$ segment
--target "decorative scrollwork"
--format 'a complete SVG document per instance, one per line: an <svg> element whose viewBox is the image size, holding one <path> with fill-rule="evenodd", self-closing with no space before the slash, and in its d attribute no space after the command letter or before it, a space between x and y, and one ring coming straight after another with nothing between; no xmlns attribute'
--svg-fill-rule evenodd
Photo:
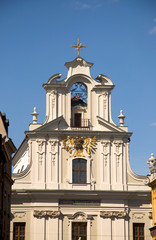
<svg viewBox="0 0 156 240"><path fill-rule="evenodd" d="M127 213L126 209L125 211L100 211L100 216L106 218L122 218L126 217L128 213Z"/></svg>
<svg viewBox="0 0 156 240"><path fill-rule="evenodd" d="M61 213L60 211L48 211L50 210L44 211L45 210L41 211L34 210L33 216L39 218L47 217L54 218L59 217Z"/></svg>
<svg viewBox="0 0 156 240"><path fill-rule="evenodd" d="M80 82L73 84L71 88L71 98L75 97L74 96L79 98L85 103L87 103L87 87L82 83L78 83Z"/></svg>

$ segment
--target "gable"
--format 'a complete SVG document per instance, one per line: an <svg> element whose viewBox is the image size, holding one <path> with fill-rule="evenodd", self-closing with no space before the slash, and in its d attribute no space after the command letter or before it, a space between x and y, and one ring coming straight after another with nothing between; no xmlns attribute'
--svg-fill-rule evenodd
<svg viewBox="0 0 156 240"><path fill-rule="evenodd" d="M59 117L58 118L51 121L42 125L42 126L36 129L35 128L35 132L49 131L56 130L67 129L69 127L64 118L63 117L63 116Z"/></svg>
<svg viewBox="0 0 156 240"><path fill-rule="evenodd" d="M98 116L97 115L97 119L102 131L115 132L126 132L123 130L119 127L114 124L109 122Z"/></svg>

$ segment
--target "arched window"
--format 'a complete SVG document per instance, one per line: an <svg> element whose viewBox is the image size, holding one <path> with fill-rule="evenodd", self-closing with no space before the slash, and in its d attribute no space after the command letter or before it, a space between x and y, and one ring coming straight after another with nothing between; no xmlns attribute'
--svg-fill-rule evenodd
<svg viewBox="0 0 156 240"><path fill-rule="evenodd" d="M77 158L78 159L74 159L72 162L72 182L74 183L78 183L83 184L87 182L87 161L85 159Z"/></svg>
<svg viewBox="0 0 156 240"><path fill-rule="evenodd" d="M76 83L74 83L71 87L71 126L74 127L88 127L87 110L87 88L85 84L78 82Z"/></svg>
<svg viewBox="0 0 156 240"><path fill-rule="evenodd" d="M85 84L77 82L78 83L74 83L71 87L71 100L73 100L72 103L73 106L78 104L86 106L87 102L87 88ZM77 98L77 102L76 100Z"/></svg>

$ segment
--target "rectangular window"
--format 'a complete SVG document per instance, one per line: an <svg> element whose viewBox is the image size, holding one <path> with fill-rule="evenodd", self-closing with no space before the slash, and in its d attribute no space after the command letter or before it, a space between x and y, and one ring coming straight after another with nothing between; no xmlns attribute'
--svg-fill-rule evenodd
<svg viewBox="0 0 156 240"><path fill-rule="evenodd" d="M87 240L87 223L85 222L73 222L72 225L72 240Z"/></svg>
<svg viewBox="0 0 156 240"><path fill-rule="evenodd" d="M144 240L145 239L144 236L144 223L133 223L133 240Z"/></svg>
<svg viewBox="0 0 156 240"><path fill-rule="evenodd" d="M13 236L13 240L25 240L25 223L21 222L17 222L19 223L14 223Z"/></svg>
<svg viewBox="0 0 156 240"><path fill-rule="evenodd" d="M78 159L74 159L72 163L72 179L73 183L81 184L85 184L87 180L87 161L85 159L77 158Z"/></svg>

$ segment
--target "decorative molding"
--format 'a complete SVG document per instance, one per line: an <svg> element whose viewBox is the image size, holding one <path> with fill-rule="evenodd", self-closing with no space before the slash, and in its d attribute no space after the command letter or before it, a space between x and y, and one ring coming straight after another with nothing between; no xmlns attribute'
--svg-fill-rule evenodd
<svg viewBox="0 0 156 240"><path fill-rule="evenodd" d="M55 218L60 216L61 212L59 211L52 211L48 210L44 211L45 210L42 211L34 210L33 216L37 218L41 218L46 217Z"/></svg>
<svg viewBox="0 0 156 240"><path fill-rule="evenodd" d="M88 215L82 212L78 212L74 214L72 215L73 214L68 214L67 216L70 223L71 219L73 221L82 221L93 220L93 215Z"/></svg>
<svg viewBox="0 0 156 240"><path fill-rule="evenodd" d="M39 139L41 140L37 140L38 146L38 153L42 153L45 152L45 149L43 150L44 143L47 141L44 139Z"/></svg>
<svg viewBox="0 0 156 240"><path fill-rule="evenodd" d="M50 150L51 158L51 162L53 165L54 166L55 166L56 156L56 155L58 152L56 150L56 144L59 142L57 141L50 140L49 142L51 146L51 152Z"/></svg>
<svg viewBox="0 0 156 240"><path fill-rule="evenodd" d="M105 99L103 102L104 109L108 108L107 107L107 101Z"/></svg>
<svg viewBox="0 0 156 240"><path fill-rule="evenodd" d="M15 218L25 218L26 212L14 212L12 213L14 217Z"/></svg>
<svg viewBox="0 0 156 240"><path fill-rule="evenodd" d="M145 215L144 213L132 213L132 219L138 219L136 220L142 219L146 216Z"/></svg>
<svg viewBox="0 0 156 240"><path fill-rule="evenodd" d="M39 139L36 141L38 145L38 153L37 151L38 155L38 180L40 180L42 176L42 166L43 160L45 156L44 157L45 152L46 140L44 139Z"/></svg>
<svg viewBox="0 0 156 240"><path fill-rule="evenodd" d="M121 141L114 141L114 145L116 146L116 152L114 153L116 156L116 161L117 167L119 167L120 161L120 157L122 154L122 150L123 142Z"/></svg>
<svg viewBox="0 0 156 240"><path fill-rule="evenodd" d="M125 218L128 214L127 210L123 211L100 211L100 217L107 218Z"/></svg>
<svg viewBox="0 0 156 240"><path fill-rule="evenodd" d="M55 105L57 92L54 90L51 92L52 100L52 107L56 106Z"/></svg>
<svg viewBox="0 0 156 240"><path fill-rule="evenodd" d="M108 94L108 92L105 92L101 95L105 98L107 98Z"/></svg>
<svg viewBox="0 0 156 240"><path fill-rule="evenodd" d="M109 149L110 145L110 141L102 141L101 143L103 147L103 153L102 151L105 168L107 165L108 157L110 154Z"/></svg>

